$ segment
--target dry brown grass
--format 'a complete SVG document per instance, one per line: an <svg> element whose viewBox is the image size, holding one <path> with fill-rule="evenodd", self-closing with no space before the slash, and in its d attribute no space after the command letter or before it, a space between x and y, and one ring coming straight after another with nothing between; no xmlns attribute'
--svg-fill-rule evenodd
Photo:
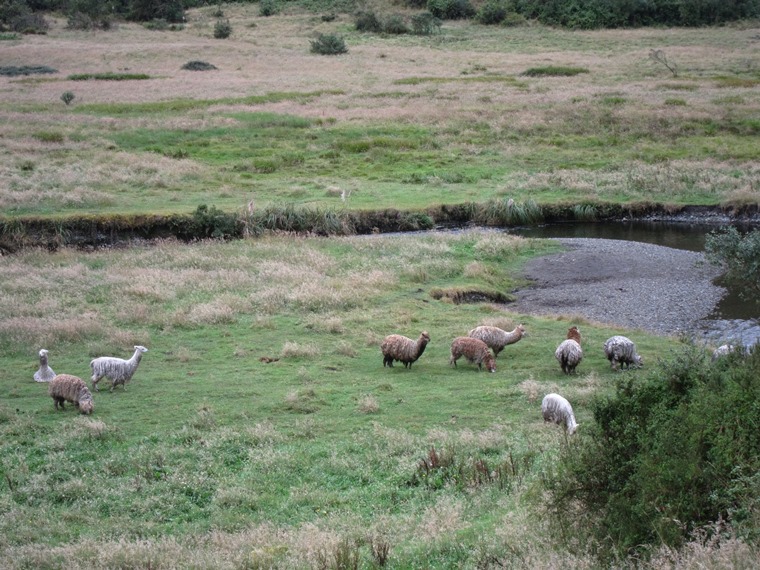
<svg viewBox="0 0 760 570"><path fill-rule="evenodd" d="M487 124L496 132L536 133L542 129L589 133L611 116L600 102L610 94L624 94L625 103L613 111L620 131L674 133L689 123L717 117L753 117L760 112L758 90L740 84L728 87L714 78L751 71L757 58L756 28L725 27L712 29L565 31L532 26L504 29L480 26L474 34L470 22L445 22L442 35L430 37L385 37L351 32L351 16L343 15L335 22L322 22L316 15L292 10L276 17L259 18L256 4L237 4L224 7L235 33L227 40L213 39L214 19L207 7L189 11L186 29L180 32L152 32L137 24L121 23L113 33L82 34L66 29L65 19L53 19L49 33L2 46L6 65L42 63L60 71L46 78L0 78L0 152L13 158L0 164L0 207L121 208L120 193L139 186L161 194L168 210L185 188L202 180L213 186L202 197L236 196L240 190L205 164L148 153L116 152L109 133L129 129L196 129L235 123L229 112L249 111L254 107L227 101L256 94L325 92L316 102L285 100L254 105L256 110L338 121L344 124L385 123L454 126L468 135L467 125ZM704 195L751 204L760 201L758 187L747 182L759 178L755 160L716 162L709 160L672 160L663 164L640 165L635 162L616 170L583 169L511 172L493 183L499 189L544 190L558 185L577 196L592 198L606 192L631 201L652 196L646 192L654 185L668 196L686 188ZM78 105L93 103L145 103L176 99L218 100L219 104L168 119L156 114L134 117L96 117L70 112ZM346 34L350 52L346 57L326 58L309 53L309 42L318 31ZM571 77L526 78L521 75L528 67L566 65L590 69L589 73ZM65 78L74 73L125 72L147 73L151 80L75 82ZM362 180L322 180L327 195L339 200L342 190L367 191L371 185ZM648 57L653 44L681 69L677 80ZM181 70L183 63L200 58L219 67L211 73ZM520 143L507 136L496 145L506 158L521 153ZM18 106L61 103L60 111L20 114ZM64 136L61 143L43 143L32 135L50 130ZM67 90L77 94L73 108L64 108L58 97ZM507 78L511 81L469 81L474 76ZM53 158L60 150L68 154L64 163ZM675 96L685 104L676 106L665 104ZM738 168L745 176L732 176Z"/></svg>

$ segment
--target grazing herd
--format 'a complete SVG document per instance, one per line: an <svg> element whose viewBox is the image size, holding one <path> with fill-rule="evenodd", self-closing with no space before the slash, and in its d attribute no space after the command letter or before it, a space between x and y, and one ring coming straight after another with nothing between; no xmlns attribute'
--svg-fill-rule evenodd
<svg viewBox="0 0 760 570"><path fill-rule="evenodd" d="M64 402L70 402L83 414L91 414L94 409L92 394L84 381L79 377L68 374L55 374L48 364L48 352L45 348L39 351L40 367L33 377L35 381L48 383L48 395L53 399L55 410L64 410ZM91 360L90 365L92 372L91 382L94 390L99 391L97 385L100 380L105 377L112 381L111 392L118 385L122 385L126 391L126 383L130 381L136 370L144 353L148 352L147 348L137 345L134 354L129 360L113 357L101 357Z"/></svg>
<svg viewBox="0 0 760 570"><path fill-rule="evenodd" d="M477 365L479 371L484 368L490 372L496 372L495 362L499 353L507 346L516 343L527 335L524 325L520 324L510 332L494 326L481 325L469 331L468 335L454 338L451 344L449 364L456 367L459 359L463 357L469 362ZM405 367L411 368L411 364L419 359L431 339L428 331L423 331L416 341L398 334L387 335L381 345L384 366L392 367L394 361L403 362ZM625 336L615 335L604 343L603 350L613 370L642 366L642 359L638 354L634 343ZM562 425L568 434L573 435L578 427L572 407L566 399L558 394L552 393L544 397L541 407L542 415L545 421ZM555 356L563 373L574 374L583 357L581 333L577 326L573 326L568 329L565 340L561 342L555 351Z"/></svg>

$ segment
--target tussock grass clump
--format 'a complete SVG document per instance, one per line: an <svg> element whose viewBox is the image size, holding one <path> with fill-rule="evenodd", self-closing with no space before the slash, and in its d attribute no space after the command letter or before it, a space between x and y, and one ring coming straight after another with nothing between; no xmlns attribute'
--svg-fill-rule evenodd
<svg viewBox="0 0 760 570"><path fill-rule="evenodd" d="M202 71L217 70L218 68L214 65L210 63L204 61L198 60L192 60L182 65L181 69L185 70L198 71Z"/></svg>
<svg viewBox="0 0 760 570"><path fill-rule="evenodd" d="M590 72L587 68L568 66L542 66L540 67L533 67L528 69L523 72L523 75L531 77L545 77L549 76L568 77Z"/></svg>
<svg viewBox="0 0 760 570"><path fill-rule="evenodd" d="M592 205L588 204L578 204L573 207L573 218L576 220L585 222L594 221L598 219L598 212L596 207Z"/></svg>
<svg viewBox="0 0 760 570"><path fill-rule="evenodd" d="M4 65L0 67L0 75L4 75L8 77L17 77L20 75L38 75L58 73L58 70L44 65Z"/></svg>
<svg viewBox="0 0 760 570"><path fill-rule="evenodd" d="M543 213L541 208L534 200L530 199L520 203L512 199L502 198L500 199L494 199L476 206L476 211L474 215L475 221L484 225L493 226L528 225L535 224L543 220Z"/></svg>
<svg viewBox="0 0 760 570"><path fill-rule="evenodd" d="M91 80L114 81L120 81L143 80L151 79L150 75L142 73L121 73L105 72L103 73L90 73L74 74L67 76L67 79L73 81L87 81Z"/></svg>

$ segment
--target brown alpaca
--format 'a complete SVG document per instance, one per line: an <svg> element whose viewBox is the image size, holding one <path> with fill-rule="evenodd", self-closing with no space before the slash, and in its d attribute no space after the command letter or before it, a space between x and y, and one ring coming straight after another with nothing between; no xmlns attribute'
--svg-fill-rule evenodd
<svg viewBox="0 0 760 570"><path fill-rule="evenodd" d="M481 370L484 363L488 372L495 372L495 360L486 343L479 339L467 337L457 337L452 341L451 350L450 365L456 366L456 362L460 357L464 356L469 362L478 364L478 369Z"/></svg>
<svg viewBox="0 0 760 570"><path fill-rule="evenodd" d="M55 376L49 385L48 392L53 399L56 411L59 409L64 410L64 401L72 402L79 410L83 414L90 414L94 409L94 403L90 392L85 382L80 378L72 375L64 374L60 374Z"/></svg>
<svg viewBox="0 0 760 570"><path fill-rule="evenodd" d="M427 331L423 331L417 341L415 341L404 336L396 334L388 335L381 345L381 351L383 355L383 366L393 367L393 360L401 361L405 368L411 368L412 363L419 359L431 339Z"/></svg>

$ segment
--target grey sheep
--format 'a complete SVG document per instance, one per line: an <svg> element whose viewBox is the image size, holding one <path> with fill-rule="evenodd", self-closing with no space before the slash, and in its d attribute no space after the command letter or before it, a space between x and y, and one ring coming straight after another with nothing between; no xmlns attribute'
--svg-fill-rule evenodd
<svg viewBox="0 0 760 570"><path fill-rule="evenodd" d="M567 399L555 393L550 393L543 398L541 406L542 415L545 422L551 422L563 426L570 436L575 433L579 425L576 421L572 407Z"/></svg>
<svg viewBox="0 0 760 570"><path fill-rule="evenodd" d="M383 355L383 366L392 367L394 360L402 361L405 368L411 368L412 363L418 360L423 353L430 340L430 337L427 331L422 331L417 341L415 341L402 335L394 334L386 336L381 346L381 351Z"/></svg>
<svg viewBox="0 0 760 570"><path fill-rule="evenodd" d="M573 339L565 339L558 347L555 352L555 357L559 362L563 372L566 374L574 373L577 366L581 361L583 357L583 352L579 343Z"/></svg>
<svg viewBox="0 0 760 570"><path fill-rule="evenodd" d="M620 335L616 335L609 338L604 344L604 352L611 365L612 370L618 370L622 367L630 368L632 366L637 368L643 365L642 357L637 353L635 344L629 338Z"/></svg>
<svg viewBox="0 0 760 570"><path fill-rule="evenodd" d="M489 372L495 372L495 360L486 343L479 339L467 337L456 337L451 344L451 355L449 363L455 367L458 359L463 356L470 362L478 364L478 369L481 370L484 364Z"/></svg>
<svg viewBox="0 0 760 570"><path fill-rule="evenodd" d="M148 349L142 346L136 345L134 354L129 360L113 357L101 357L94 359L89 363L92 371L92 385L95 390L99 391L97 384L104 377L110 379L112 383L110 391L113 391L117 385L122 385L126 391L126 383L130 381L136 370L141 360L143 353L148 352Z"/></svg>
<svg viewBox="0 0 760 570"><path fill-rule="evenodd" d="M499 353L507 346L516 343L524 336L526 336L526 330L523 324L519 324L515 329L509 332L497 327L482 325L468 332L468 336L472 338L476 338L486 343L494 352L494 358L497 358Z"/></svg>
<svg viewBox="0 0 760 570"><path fill-rule="evenodd" d="M40 365L38 371L34 373L33 379L37 382L50 382L55 376L55 372L48 366L48 351L42 348L39 352L39 357Z"/></svg>
<svg viewBox="0 0 760 570"><path fill-rule="evenodd" d="M60 374L55 376L49 384L48 393L53 398L56 411L59 409L64 410L64 401L72 402L79 410L83 414L91 414L94 409L94 404L92 395L86 384L81 378L67 374Z"/></svg>

